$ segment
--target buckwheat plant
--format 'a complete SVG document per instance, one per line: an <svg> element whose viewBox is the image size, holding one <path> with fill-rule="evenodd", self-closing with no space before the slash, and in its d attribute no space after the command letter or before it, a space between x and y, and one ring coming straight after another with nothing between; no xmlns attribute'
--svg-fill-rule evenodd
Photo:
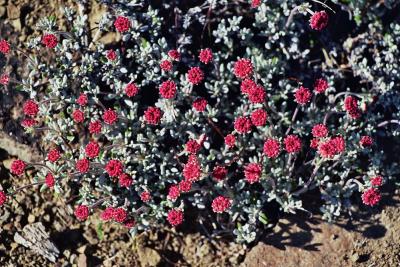
<svg viewBox="0 0 400 267"><path fill-rule="evenodd" d="M186 5L177 1L163 1L150 5L145 1L100 1L107 9L94 29L89 29L85 3L79 0L77 10L65 8L66 29L60 29L55 17L42 18L37 25L41 35L30 40L24 49L3 39L0 44L1 53L6 57L18 52L26 56L26 66L30 73L19 81L4 73L1 80L4 85L13 84L28 97L23 106L22 126L27 132L37 136L46 144L47 153L41 162L13 161L10 173L21 177L27 168L35 168L37 172L33 185L41 185L43 190L79 192L74 213L77 219L83 221L96 214L103 220L123 224L134 234L169 222L171 227L184 226L193 217L210 236L234 232L239 242L252 242L270 226L271 207L292 213L308 210L302 201L307 194L320 196L322 214L330 221L343 212L350 212L350 197L369 206L376 206L381 198L380 187L399 173L398 165L382 152L376 141L378 136L398 136L400 98L396 89L399 85L398 60L399 25L394 23L384 29L372 11L365 23L375 20L364 33L348 21L359 35L353 39L349 28L345 39L330 28L338 13L354 15L352 6L314 1L204 1L200 6ZM0 193L0 204L4 203L22 188L11 188ZM105 45L99 41L105 33L113 33L119 41ZM376 50L373 63L364 56L371 52L371 47Z"/></svg>

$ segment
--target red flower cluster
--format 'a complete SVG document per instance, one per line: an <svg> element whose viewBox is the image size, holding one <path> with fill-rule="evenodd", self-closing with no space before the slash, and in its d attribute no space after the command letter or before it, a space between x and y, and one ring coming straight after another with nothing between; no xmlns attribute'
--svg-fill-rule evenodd
<svg viewBox="0 0 400 267"><path fill-rule="evenodd" d="M162 113L160 109L156 107L148 107L144 114L145 120L148 124L155 125L159 124L160 121L162 117Z"/></svg>
<svg viewBox="0 0 400 267"><path fill-rule="evenodd" d="M88 102L88 98L86 94L82 93L81 93L79 97L78 97L76 101L78 105L82 106L86 106Z"/></svg>
<svg viewBox="0 0 400 267"><path fill-rule="evenodd" d="M230 148L233 148L235 145L236 141L236 137L232 134L227 134L229 135L225 136L224 141L226 145Z"/></svg>
<svg viewBox="0 0 400 267"><path fill-rule="evenodd" d="M222 213L226 211L226 210L230 208L231 204L232 201L228 198L223 196L218 196L213 200L211 205L214 212L217 213Z"/></svg>
<svg viewBox="0 0 400 267"><path fill-rule="evenodd" d="M146 191L145 191L141 193L140 196L140 197L143 202L147 202L150 201L151 197L151 196L150 192Z"/></svg>
<svg viewBox="0 0 400 267"><path fill-rule="evenodd" d="M116 177L120 176L123 172L123 164L118 160L113 159L108 162L105 167L105 171L112 177Z"/></svg>
<svg viewBox="0 0 400 267"><path fill-rule="evenodd" d="M98 156L100 152L100 147L98 143L93 141L92 141L88 143L85 148L85 152L88 158L94 158Z"/></svg>
<svg viewBox="0 0 400 267"><path fill-rule="evenodd" d="M114 25L117 31L122 33L128 31L131 26L131 23L129 19L125 17L121 16L118 16L114 23Z"/></svg>
<svg viewBox="0 0 400 267"><path fill-rule="evenodd" d="M11 173L15 175L19 176L23 174L26 167L26 163L24 161L20 160L14 160L11 165L10 170Z"/></svg>
<svg viewBox="0 0 400 267"><path fill-rule="evenodd" d="M312 134L314 137L321 138L326 137L328 135L328 131L327 127L323 124L316 124L312 129Z"/></svg>
<svg viewBox="0 0 400 267"><path fill-rule="evenodd" d="M295 91L295 100L298 104L303 105L307 104L311 99L312 95L309 89L302 86Z"/></svg>
<svg viewBox="0 0 400 267"><path fill-rule="evenodd" d="M7 200L7 196L4 191L0 191L0 206L3 206L4 204Z"/></svg>
<svg viewBox="0 0 400 267"><path fill-rule="evenodd" d="M318 147L318 151L321 156L325 158L332 158L332 157L341 153L345 150L345 142L342 136L339 136L332 138L325 142L321 143Z"/></svg>
<svg viewBox="0 0 400 267"><path fill-rule="evenodd" d="M57 46L58 41L57 37L53 34L44 34L42 37L41 41L42 43L45 47L53 49L54 48Z"/></svg>
<svg viewBox="0 0 400 267"><path fill-rule="evenodd" d="M278 140L271 138L269 138L264 142L263 151L265 155L267 155L268 158L277 158L280 152L280 143Z"/></svg>
<svg viewBox="0 0 400 267"><path fill-rule="evenodd" d="M97 121L91 121L89 124L89 132L92 134L99 134L101 132L102 126L100 121L96 120Z"/></svg>
<svg viewBox="0 0 400 267"><path fill-rule="evenodd" d="M180 53L176 50L171 50L168 52L168 56L172 59L176 61L179 61L180 59Z"/></svg>
<svg viewBox="0 0 400 267"><path fill-rule="evenodd" d="M202 70L198 67L191 67L187 74L187 78L190 83L194 85L196 85L200 83L204 78L204 74Z"/></svg>
<svg viewBox="0 0 400 267"><path fill-rule="evenodd" d="M181 210L177 209L173 209L169 211L167 217L168 222L173 226L177 226L181 224L183 220L183 212Z"/></svg>
<svg viewBox="0 0 400 267"><path fill-rule="evenodd" d="M28 100L24 103L23 107L23 111L25 115L33 117L36 116L39 111L39 106L35 101L31 100Z"/></svg>
<svg viewBox="0 0 400 267"><path fill-rule="evenodd" d="M266 93L264 88L260 85L256 85L248 91L248 95L250 102L255 103L263 103L265 100Z"/></svg>
<svg viewBox="0 0 400 267"><path fill-rule="evenodd" d="M169 190L167 198L173 201L175 201L180 195L180 190L178 185L172 185L169 189Z"/></svg>
<svg viewBox="0 0 400 267"><path fill-rule="evenodd" d="M161 96L167 99L170 99L174 97L177 91L175 82L171 80L167 80L169 81L165 81L160 85L159 90Z"/></svg>
<svg viewBox="0 0 400 267"><path fill-rule="evenodd" d="M208 104L206 99L204 98L197 98L193 103L193 108L198 112L203 112L206 108L207 104Z"/></svg>
<svg viewBox="0 0 400 267"><path fill-rule="evenodd" d="M25 128L29 128L35 126L38 122L36 120L29 118L25 118L21 123L21 125Z"/></svg>
<svg viewBox="0 0 400 267"><path fill-rule="evenodd" d="M125 89L125 93L128 97L132 97L137 95L139 90L139 89L136 84L132 83L130 83L126 85Z"/></svg>
<svg viewBox="0 0 400 267"><path fill-rule="evenodd" d="M362 136L359 143L362 147L368 147L372 146L373 142L373 139L369 136Z"/></svg>
<svg viewBox="0 0 400 267"><path fill-rule="evenodd" d="M112 207L107 207L106 209L102 211L100 215L100 219L103 221L108 221L112 219L114 211L114 208Z"/></svg>
<svg viewBox="0 0 400 267"><path fill-rule="evenodd" d="M252 124L250 119L246 117L237 117L234 123L234 127L237 132L243 134L247 133L251 131L251 128Z"/></svg>
<svg viewBox="0 0 400 267"><path fill-rule="evenodd" d="M199 54L199 59L202 63L206 64L210 63L213 59L213 55L211 49L207 48L206 49L202 49Z"/></svg>
<svg viewBox="0 0 400 267"><path fill-rule="evenodd" d="M310 26L312 29L320 31L325 28L328 24L328 18L329 20L328 14L324 11L318 11L320 12L315 12L311 17L309 22Z"/></svg>
<svg viewBox="0 0 400 267"><path fill-rule="evenodd" d="M90 163L88 159L84 158L85 159L81 159L76 162L75 166L78 171L79 172L83 174L88 172L89 171Z"/></svg>
<svg viewBox="0 0 400 267"><path fill-rule="evenodd" d="M10 78L8 74L2 74L0 77L0 84L4 85L8 85Z"/></svg>
<svg viewBox="0 0 400 267"><path fill-rule="evenodd" d="M253 71L253 66L250 60L245 58L242 58L235 62L234 67L234 73L237 78L239 78L243 79L248 78L252 75Z"/></svg>
<svg viewBox="0 0 400 267"><path fill-rule="evenodd" d="M181 182L180 180L179 187L180 191L183 192L189 192L191 188L192 184L192 182L187 180L182 180Z"/></svg>
<svg viewBox="0 0 400 267"><path fill-rule="evenodd" d="M261 0L252 0L251 5L252 8L256 8L260 6L261 4Z"/></svg>
<svg viewBox="0 0 400 267"><path fill-rule="evenodd" d="M121 223L125 221L127 217L127 213L125 209L120 207L116 208L115 208L112 213L112 216L115 221Z"/></svg>
<svg viewBox="0 0 400 267"><path fill-rule="evenodd" d="M113 50L111 49L106 52L106 56L108 60L113 61L117 59L117 53Z"/></svg>
<svg viewBox="0 0 400 267"><path fill-rule="evenodd" d="M301 140L298 136L294 135L288 135L284 140L284 142L285 148L288 153L295 153L300 151L301 149Z"/></svg>
<svg viewBox="0 0 400 267"><path fill-rule="evenodd" d="M224 180L226 177L228 173L228 171L225 167L219 166L215 166L212 173L213 178L214 178L219 181Z"/></svg>
<svg viewBox="0 0 400 267"><path fill-rule="evenodd" d="M380 201L381 197L379 190L371 187L372 188L367 189L362 195L362 200L365 205L374 206Z"/></svg>
<svg viewBox="0 0 400 267"><path fill-rule="evenodd" d="M82 111L78 109L77 109L73 111L72 115L73 119L76 123L80 123L84 121L85 117L83 111Z"/></svg>
<svg viewBox="0 0 400 267"><path fill-rule="evenodd" d="M167 60L162 60L160 64L160 67L163 71L168 72L172 70L173 65L171 61Z"/></svg>
<svg viewBox="0 0 400 267"><path fill-rule="evenodd" d="M133 181L132 177L129 174L123 173L118 177L120 186L128 188L132 185Z"/></svg>
<svg viewBox="0 0 400 267"><path fill-rule="evenodd" d="M251 90L257 86L257 85L253 80L249 79L245 78L247 79L244 79L241 83L241 87L240 85L241 91L242 93L247 95L248 94L249 94Z"/></svg>
<svg viewBox="0 0 400 267"><path fill-rule="evenodd" d="M55 162L60 158L60 154L59 150L55 148L55 149L50 150L48 153L47 158L49 161L54 163Z"/></svg>
<svg viewBox="0 0 400 267"><path fill-rule="evenodd" d="M251 121L253 125L258 126L264 126L266 123L266 119L267 121L268 116L267 112L263 109L258 109L254 111L253 111L251 115Z"/></svg>
<svg viewBox="0 0 400 267"><path fill-rule="evenodd" d="M383 178L381 176L377 176L370 179L370 181L372 186L381 186L383 183Z"/></svg>
<svg viewBox="0 0 400 267"><path fill-rule="evenodd" d="M5 40L1 40L0 43L0 52L4 54L8 54L10 50L10 46L8 42Z"/></svg>
<svg viewBox="0 0 400 267"><path fill-rule="evenodd" d="M351 118L356 119L360 117L361 115L361 111L358 106L358 100L355 98L351 96L347 96L345 99L344 104L344 108L347 112L347 113Z"/></svg>
<svg viewBox="0 0 400 267"><path fill-rule="evenodd" d="M117 114L114 110L109 109L105 111L102 117L104 122L107 124L111 125L115 123L118 119L118 115Z"/></svg>
<svg viewBox="0 0 400 267"><path fill-rule="evenodd" d="M78 220L83 221L87 219L89 215L89 208L85 205L80 205L75 209L74 213Z"/></svg>
<svg viewBox="0 0 400 267"><path fill-rule="evenodd" d="M189 181L193 182L198 180L200 178L201 172L201 168L196 157L193 155L191 155L188 160L188 162L184 165L183 174L184 178Z"/></svg>
<svg viewBox="0 0 400 267"><path fill-rule="evenodd" d="M46 187L52 188L55 184L55 179L52 173L48 173L45 177L45 184L48 186Z"/></svg>
<svg viewBox="0 0 400 267"><path fill-rule="evenodd" d="M259 181L261 177L262 168L260 164L254 163L250 163L245 166L244 172L246 180L251 184L252 184Z"/></svg>
<svg viewBox="0 0 400 267"><path fill-rule="evenodd" d="M316 80L314 84L314 90L316 94L324 93L329 86L327 81L325 79L321 78L320 78Z"/></svg>
<svg viewBox="0 0 400 267"><path fill-rule="evenodd" d="M200 149L201 148L200 144L195 140L191 139L186 143L185 150L188 152L192 154L196 154Z"/></svg>

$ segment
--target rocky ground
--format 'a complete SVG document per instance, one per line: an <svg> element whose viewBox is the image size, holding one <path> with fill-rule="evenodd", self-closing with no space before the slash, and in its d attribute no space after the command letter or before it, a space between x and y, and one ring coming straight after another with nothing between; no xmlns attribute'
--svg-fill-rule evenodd
<svg viewBox="0 0 400 267"><path fill-rule="evenodd" d="M308 266L400 266L400 199L398 190L393 200L388 194L384 196L382 205L372 210L355 210L354 220L342 220L335 224L329 224L323 221L316 215L310 218L307 214L285 216L262 241L248 248L225 239L210 239L203 233L184 233L173 231L168 228L142 234L134 239L129 237L127 230L113 224L101 224L100 220L93 215L86 223L79 223L71 216L72 211L68 204L73 202L70 192L64 192L63 197L48 191L40 192L39 188L30 188L19 193L4 207L0 210L0 266L46 266L53 265L50 260L34 249L38 247L55 256L55 266L240 266ZM16 157L29 161L42 156L32 140L18 130L17 115L20 111L21 96L17 94L6 94L2 92L0 114L0 180L3 185L23 186L31 182L28 178L20 179L10 176L8 172L11 160ZM70 4L66 1L56 0L40 0L36 1L22 0L0 0L0 33L2 37L6 35L17 42L22 42L30 35L35 33L34 25L41 16L60 13L60 6ZM44 231L43 235L33 242L29 243L29 227L38 227ZM95 21L102 9L97 5L91 5L89 9L91 24ZM105 42L112 42L116 36L103 36ZM18 65L14 62L12 71L18 71ZM9 132L15 133L10 137Z"/></svg>

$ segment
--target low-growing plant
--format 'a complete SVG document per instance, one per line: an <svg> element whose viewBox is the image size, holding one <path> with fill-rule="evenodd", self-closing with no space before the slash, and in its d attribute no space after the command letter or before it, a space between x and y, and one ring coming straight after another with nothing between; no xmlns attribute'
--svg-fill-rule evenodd
<svg viewBox="0 0 400 267"><path fill-rule="evenodd" d="M397 75L389 77L369 62L362 59L363 51L375 36L367 34L359 40L348 39L344 45L328 29L342 6L352 15L352 5L316 2L302 3L295 1L207 1L199 6L187 6L179 1L164 1L158 4L149 4L145 1L101 1L107 8L96 28L90 30L84 2L78 2L77 10L65 7L66 29L60 29L54 16L42 19L37 25L41 35L30 40L24 49L5 40L0 41L0 51L6 58L15 52L24 53L29 74L19 80L6 72L0 77L3 85L25 93L29 98L23 105L21 124L25 129L45 142L47 151L42 162L24 162L16 159L11 166L11 174L21 177L27 168L36 168L34 185L41 185L43 190L53 190L60 194L68 190L79 192L74 213L77 219L83 221L96 212L102 221L112 221L125 225L134 234L167 222L173 227L185 224L188 212L194 214L199 223L217 234L234 232L238 241L252 242L269 226L269 206L275 202L283 212L306 211L301 196L316 191L322 198L321 211L329 221L350 209L350 196L357 194L365 205L374 206L381 200L381 185L399 173L398 164L387 160L375 140L378 134L398 136L398 130L388 132L384 128L399 124L399 96L394 89L399 85L398 62L392 62L384 56L389 51L398 55L399 24L390 25L397 30L380 41L385 50L378 52L382 60L390 61L385 67ZM10 188L0 192L1 206L22 188ZM98 40L107 32L113 32L120 41L105 45ZM357 16L357 24L370 23L370 15L365 21ZM370 30L377 34L379 26L370 26ZM341 63L340 54L351 55ZM393 117L387 118L389 109Z"/></svg>

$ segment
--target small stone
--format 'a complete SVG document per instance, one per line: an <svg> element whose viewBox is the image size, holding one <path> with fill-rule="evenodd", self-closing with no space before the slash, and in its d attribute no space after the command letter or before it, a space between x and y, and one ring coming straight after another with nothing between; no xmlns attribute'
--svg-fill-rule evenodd
<svg viewBox="0 0 400 267"><path fill-rule="evenodd" d="M85 245L82 246L77 249L77 252L81 253L79 254L84 254L87 246Z"/></svg>
<svg viewBox="0 0 400 267"><path fill-rule="evenodd" d="M35 222L35 216L31 214L29 214L28 219L28 221L30 224Z"/></svg>
<svg viewBox="0 0 400 267"><path fill-rule="evenodd" d="M352 254L350 258L353 262L357 262L360 258L359 254L357 253L353 253L355 254Z"/></svg>

